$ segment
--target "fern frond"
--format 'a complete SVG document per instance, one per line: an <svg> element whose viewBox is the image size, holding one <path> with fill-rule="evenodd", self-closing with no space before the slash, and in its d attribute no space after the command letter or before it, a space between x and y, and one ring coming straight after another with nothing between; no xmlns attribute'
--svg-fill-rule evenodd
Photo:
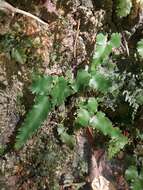
<svg viewBox="0 0 143 190"><path fill-rule="evenodd" d="M118 16L121 17L126 17L129 13L130 15L130 13L132 6L132 0L117 0L117 6L116 11Z"/></svg>
<svg viewBox="0 0 143 190"><path fill-rule="evenodd" d="M67 82L64 77L52 76L37 76L34 81L31 87L32 92L36 94L35 104L30 112L28 113L26 118L22 126L19 130L19 132L16 138L15 150L16 149L18 149L22 147L33 133L40 127L42 123L46 118L48 114L55 106L59 106L60 105L64 102L67 97L73 93ZM50 98L47 97L49 96Z"/></svg>
<svg viewBox="0 0 143 190"><path fill-rule="evenodd" d="M49 94L49 93L51 90L52 86L53 78L52 76L48 76L44 75L42 76L38 75L38 77L37 75L33 81L32 85L31 86L31 90L33 94L38 94L42 95L45 94L45 95Z"/></svg>
<svg viewBox="0 0 143 190"><path fill-rule="evenodd" d="M64 77L60 76L62 77L59 77L55 78L54 83L54 87L52 89L50 94L52 98L52 104L53 106L57 106L61 105L70 94L70 90L68 85L67 82Z"/></svg>
<svg viewBox="0 0 143 190"><path fill-rule="evenodd" d="M143 59L143 39L141 39L137 44L137 51L141 59Z"/></svg>
<svg viewBox="0 0 143 190"><path fill-rule="evenodd" d="M36 97L36 101L35 104L32 109L28 114L23 124L19 130L19 132L16 138L16 140L15 149L17 150L21 148L36 130L42 123L46 118L48 114L51 110L51 103L48 97L46 96L41 96L43 95Z"/></svg>
<svg viewBox="0 0 143 190"><path fill-rule="evenodd" d="M119 154L119 151L123 149L128 142L128 138L122 135L119 135L119 136L115 138L116 137L112 138L111 139L109 142L108 151L108 155L109 159L113 158L118 152Z"/></svg>
<svg viewBox="0 0 143 190"><path fill-rule="evenodd" d="M106 64L110 54L111 53L113 48L118 48L120 47L121 39L120 34L118 33L113 33L111 36L110 40L108 42L107 38L108 36L101 33L99 33L96 38L96 40L95 51L93 55L93 59L91 65L91 71L93 71L93 72L97 70L97 66L101 65L102 64Z"/></svg>

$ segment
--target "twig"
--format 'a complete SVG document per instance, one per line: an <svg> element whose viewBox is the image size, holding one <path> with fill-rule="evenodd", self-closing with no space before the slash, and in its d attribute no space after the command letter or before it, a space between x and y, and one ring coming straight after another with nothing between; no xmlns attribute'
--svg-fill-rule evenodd
<svg viewBox="0 0 143 190"><path fill-rule="evenodd" d="M8 12L9 14L9 12L13 14L18 13L34 19L40 23L44 25L48 25L48 24L36 16L30 13L20 9L14 7L10 4L4 1L0 0L0 10L5 11L3 12Z"/></svg>
<svg viewBox="0 0 143 190"><path fill-rule="evenodd" d="M125 38L125 42L124 40L125 44L125 46L128 57L129 55L129 51L128 44Z"/></svg>
<svg viewBox="0 0 143 190"><path fill-rule="evenodd" d="M80 24L80 20L79 18L78 22L76 35L75 40L73 54L74 52L74 58L76 58L76 54L77 46L77 40L79 35L80 29L79 31Z"/></svg>
<svg viewBox="0 0 143 190"><path fill-rule="evenodd" d="M129 50L127 41L124 33L122 34L124 43L123 47L124 45L126 50L128 57L129 55Z"/></svg>

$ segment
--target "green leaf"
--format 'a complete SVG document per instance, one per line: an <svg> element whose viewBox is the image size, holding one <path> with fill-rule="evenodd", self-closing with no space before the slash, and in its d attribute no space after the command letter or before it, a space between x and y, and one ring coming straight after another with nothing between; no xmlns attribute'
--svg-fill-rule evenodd
<svg viewBox="0 0 143 190"><path fill-rule="evenodd" d="M111 139L109 143L109 147L108 152L109 158L111 158L116 154L128 143L128 139L124 136L122 134L118 128L114 128L112 125L111 121L107 118L103 112L97 112L97 114L93 117L90 119L89 125L91 125L94 129L98 129L100 131L105 135L107 135L111 137Z"/></svg>
<svg viewBox="0 0 143 190"><path fill-rule="evenodd" d="M137 44L137 50L141 58L143 58L143 39L141 39Z"/></svg>
<svg viewBox="0 0 143 190"><path fill-rule="evenodd" d="M5 149L4 145L0 144L0 156L2 156L4 154L5 150Z"/></svg>
<svg viewBox="0 0 143 190"><path fill-rule="evenodd" d="M120 135L116 137L116 138L111 136L111 140L109 141L108 154L109 159L113 158L118 152L124 148L124 147L128 142L128 141L127 137L126 137L121 134Z"/></svg>
<svg viewBox="0 0 143 190"><path fill-rule="evenodd" d="M139 95L137 95L136 99L138 104L143 105L143 93L141 91Z"/></svg>
<svg viewBox="0 0 143 190"><path fill-rule="evenodd" d="M119 138L121 136L121 132L120 129L116 127L117 128L114 127L110 132L110 136L113 138ZM123 137L124 137L124 136L123 135Z"/></svg>
<svg viewBox="0 0 143 190"><path fill-rule="evenodd" d="M136 129L136 138L139 138L142 142L143 140L143 133L138 129Z"/></svg>
<svg viewBox="0 0 143 190"><path fill-rule="evenodd" d="M78 71L76 79L76 86L77 90L78 90L82 89L88 85L90 78L90 73L89 75L88 71L84 70L79 70L81 71Z"/></svg>
<svg viewBox="0 0 143 190"><path fill-rule="evenodd" d="M89 84L89 86L94 89L98 90L104 93L108 91L111 86L111 81L105 77L101 74L96 74L90 79Z"/></svg>
<svg viewBox="0 0 143 190"><path fill-rule="evenodd" d="M98 102L97 101L94 97L90 97L88 100L87 107L90 112L96 113L98 108Z"/></svg>
<svg viewBox="0 0 143 190"><path fill-rule="evenodd" d="M102 46L106 46L107 42L107 35L102 34L104 33L99 33L96 37L96 45Z"/></svg>
<svg viewBox="0 0 143 190"><path fill-rule="evenodd" d="M137 169L135 166L131 166L126 170L125 175L127 180L130 180L138 178L138 174Z"/></svg>
<svg viewBox="0 0 143 190"><path fill-rule="evenodd" d="M111 43L112 48L119 48L120 46L121 41L121 37L119 33L113 33L111 36L110 45Z"/></svg>
<svg viewBox="0 0 143 190"><path fill-rule="evenodd" d="M83 126L87 126L89 124L90 116L89 112L85 109L82 108L78 110L77 113L77 117L76 122Z"/></svg>
<svg viewBox="0 0 143 190"><path fill-rule="evenodd" d="M91 70L93 73L96 69L98 65L105 64L107 63L107 59L108 59L111 52L112 52L112 48L119 48L120 46L121 38L119 34L117 33L113 33L111 36L111 40L109 41L107 41L107 35L104 35L101 33L97 35L96 40L96 46L95 51L93 55L93 59L91 65Z"/></svg>
<svg viewBox="0 0 143 190"><path fill-rule="evenodd" d="M109 135L110 137L112 129L112 125L111 121L107 118L103 112L97 112L96 116L92 117L90 120L90 124L92 127L97 129L101 131L104 135Z"/></svg>
<svg viewBox="0 0 143 190"><path fill-rule="evenodd" d="M15 149L20 149L31 136L38 128L47 117L49 112L51 111L51 103L48 98L47 96L37 96L35 104L32 109L27 115L25 120L23 124L19 130L18 135L16 137Z"/></svg>
<svg viewBox="0 0 143 190"><path fill-rule="evenodd" d="M95 51L93 55L93 58L91 66L91 70L95 70L96 66L102 63L101 60L103 58L104 52L106 48L107 44L107 36L102 34L103 33L101 33L97 35L96 40L96 47Z"/></svg>
<svg viewBox="0 0 143 190"><path fill-rule="evenodd" d="M38 76L33 82L31 88L32 92L36 94L40 94L41 95L46 94L46 95L50 93L52 86L53 79L52 76Z"/></svg>
<svg viewBox="0 0 143 190"><path fill-rule="evenodd" d="M118 16L121 17L125 17L130 13L132 6L132 0L117 0L117 6L116 11Z"/></svg>
<svg viewBox="0 0 143 190"><path fill-rule="evenodd" d="M131 189L134 190L142 190L143 188L143 179L137 179L139 178L135 179L135 181L131 182Z"/></svg>
<svg viewBox="0 0 143 190"><path fill-rule="evenodd" d="M58 129L58 133L60 136L61 141L71 148L74 148L75 143L75 139L74 136L68 134L63 126L59 126L61 127L58 127L57 131Z"/></svg>
<svg viewBox="0 0 143 190"><path fill-rule="evenodd" d="M143 172L142 168L139 174L137 168L137 167L133 165L132 165L126 170L125 175L126 179L132 184L130 186L132 190L141 190L143 186Z"/></svg>
<svg viewBox="0 0 143 190"><path fill-rule="evenodd" d="M48 114L55 106L59 106L60 105L65 101L66 97L73 93L68 85L67 81L63 78L65 77L51 76L42 76L44 77L38 76L38 78L36 78L31 88L34 94L35 92L37 95L35 99L35 104L32 109L31 112L29 112L22 126L19 130L19 134L18 132L16 143L14 148L19 149L26 141L35 131L42 123L46 118Z"/></svg>
<svg viewBox="0 0 143 190"><path fill-rule="evenodd" d="M140 177L142 180L143 183L143 167L140 172Z"/></svg>
<svg viewBox="0 0 143 190"><path fill-rule="evenodd" d="M53 89L51 90L52 102L53 106L57 106L63 103L65 99L68 95L68 93L67 88L68 88L66 80L65 81L64 77L57 77L59 78L55 79L55 83Z"/></svg>
<svg viewBox="0 0 143 190"><path fill-rule="evenodd" d="M24 64L26 61L26 56L24 51L13 48L11 52L11 55L14 60L21 64Z"/></svg>

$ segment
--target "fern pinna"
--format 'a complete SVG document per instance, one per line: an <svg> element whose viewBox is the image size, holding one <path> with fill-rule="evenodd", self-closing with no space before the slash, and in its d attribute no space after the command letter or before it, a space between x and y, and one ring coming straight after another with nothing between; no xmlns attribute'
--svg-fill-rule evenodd
<svg viewBox="0 0 143 190"><path fill-rule="evenodd" d="M118 16L121 17L125 17L130 14L130 13L132 6L132 0L116 0L116 5L117 3L116 7L116 11Z"/></svg>
<svg viewBox="0 0 143 190"><path fill-rule="evenodd" d="M23 124L19 130L19 134L17 136L17 140L15 146L16 149L19 149L35 131L42 123L46 118L48 114L51 110L51 103L49 98L47 97L49 96L39 95L36 99L35 104L32 109L28 114Z"/></svg>

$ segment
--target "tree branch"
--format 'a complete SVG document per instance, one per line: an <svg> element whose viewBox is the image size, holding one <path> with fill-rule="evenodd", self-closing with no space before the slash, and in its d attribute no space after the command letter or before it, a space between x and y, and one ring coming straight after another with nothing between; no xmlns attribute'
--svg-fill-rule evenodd
<svg viewBox="0 0 143 190"><path fill-rule="evenodd" d="M44 25L48 25L48 24L36 16L30 13L20 9L14 7L10 4L5 1L1 0L0 1L0 10L1 10L7 13L14 13L12 14L18 13L34 19L38 22Z"/></svg>

